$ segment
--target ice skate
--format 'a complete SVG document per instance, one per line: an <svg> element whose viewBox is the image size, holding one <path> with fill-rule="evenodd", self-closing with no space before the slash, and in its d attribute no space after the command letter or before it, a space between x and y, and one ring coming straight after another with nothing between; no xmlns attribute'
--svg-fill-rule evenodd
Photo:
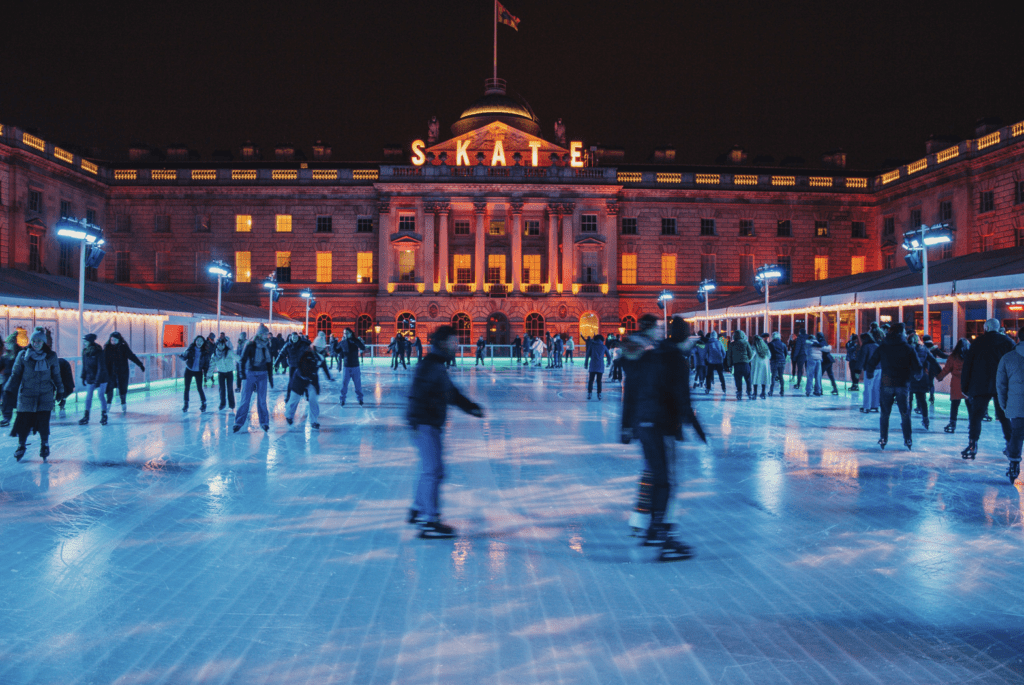
<svg viewBox="0 0 1024 685"><path fill-rule="evenodd" d="M27 449L25 444L19 444L14 454L14 458L19 462L25 454Z"/></svg>
<svg viewBox="0 0 1024 685"><path fill-rule="evenodd" d="M443 538L451 538L457 536L453 528L438 521L426 521L420 523L420 532L419 537L424 539Z"/></svg>
<svg viewBox="0 0 1024 685"><path fill-rule="evenodd" d="M86 425L89 423L90 419L90 412L86 411L83 416L83 418L79 420L78 424L81 425Z"/></svg>
<svg viewBox="0 0 1024 685"><path fill-rule="evenodd" d="M956 421L952 421L944 427L944 432L952 434L955 433L956 427Z"/></svg>
<svg viewBox="0 0 1024 685"><path fill-rule="evenodd" d="M40 447L40 456L45 463L50 453L50 449L49 448L48 443L42 443Z"/></svg>
<svg viewBox="0 0 1024 685"><path fill-rule="evenodd" d="M904 443L907 449L910 450L912 449L912 440L907 438L904 442Z"/></svg>
<svg viewBox="0 0 1024 685"><path fill-rule="evenodd" d="M107 412L103 411L101 415L100 425L108 425L108 416Z"/></svg>
<svg viewBox="0 0 1024 685"><path fill-rule="evenodd" d="M886 446L888 440L884 438L880 438L882 439L879 439L878 443L881 449L884 450Z"/></svg>
<svg viewBox="0 0 1024 685"><path fill-rule="evenodd" d="M976 456L977 452L977 441L973 440L970 440L968 445L961 453L961 458L968 460L974 460Z"/></svg>
<svg viewBox="0 0 1024 685"><path fill-rule="evenodd" d="M121 410L123 415L127 413L127 407L126 403L122 402L121 406Z"/></svg>
<svg viewBox="0 0 1024 685"><path fill-rule="evenodd" d="M673 538L665 541L659 555L659 561L676 561L689 559L693 557L693 552L692 548L678 540Z"/></svg>
<svg viewBox="0 0 1024 685"><path fill-rule="evenodd" d="M1020 460L1012 460L1009 464L1006 475L1009 479L1011 485L1013 485L1020 473Z"/></svg>

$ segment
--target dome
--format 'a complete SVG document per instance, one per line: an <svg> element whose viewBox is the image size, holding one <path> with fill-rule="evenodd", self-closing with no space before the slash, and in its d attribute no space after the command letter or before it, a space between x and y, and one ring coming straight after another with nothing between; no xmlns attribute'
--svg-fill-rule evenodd
<svg viewBox="0 0 1024 685"><path fill-rule="evenodd" d="M457 136L479 128L494 121L498 121L535 136L540 136L540 127L538 119L528 104L520 98L515 98L507 93L503 79L488 79L486 83L485 95L469 106L451 127L452 133Z"/></svg>

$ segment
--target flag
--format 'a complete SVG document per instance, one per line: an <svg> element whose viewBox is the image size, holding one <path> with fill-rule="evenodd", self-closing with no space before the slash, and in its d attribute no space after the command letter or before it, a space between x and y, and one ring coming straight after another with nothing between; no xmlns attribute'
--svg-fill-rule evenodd
<svg viewBox="0 0 1024 685"><path fill-rule="evenodd" d="M515 30L518 30L518 26L520 19L511 14L501 3L495 0L498 22L509 26Z"/></svg>

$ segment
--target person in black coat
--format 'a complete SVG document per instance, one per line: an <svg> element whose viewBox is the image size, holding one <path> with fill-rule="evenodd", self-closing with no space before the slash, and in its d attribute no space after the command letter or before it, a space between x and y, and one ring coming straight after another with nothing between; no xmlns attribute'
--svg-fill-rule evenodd
<svg viewBox="0 0 1024 685"><path fill-rule="evenodd" d="M291 387L291 381L297 369L299 358L309 345L308 341L303 339L296 331L290 334L288 342L283 345L278 353L274 367L281 365L287 366L288 372L288 381L286 389L285 403L290 399Z"/></svg>
<svg viewBox="0 0 1024 685"><path fill-rule="evenodd" d="M115 331L110 336L104 350L108 375L108 384L106 392L107 404L112 404L114 390L117 389L121 402L122 413L126 413L127 392L129 379L129 361L137 365L144 372L145 366L132 351L120 333Z"/></svg>
<svg viewBox="0 0 1024 685"><path fill-rule="evenodd" d="M191 385L194 380L201 403L200 412L206 412L206 398L202 383L202 379L206 374L209 367L210 351L206 339L198 334L184 354L178 355L185 361L184 382L184 397L183 412L188 412Z"/></svg>
<svg viewBox="0 0 1024 685"><path fill-rule="evenodd" d="M410 392L406 418L413 431L421 460L421 470L413 505L409 513L408 522L420 526L420 538L454 537L455 531L440 521L439 487L444 475L442 456L442 434L447 415L447 405L454 404L467 413L479 418L483 416L483 409L460 392L448 377L445 361L454 356L458 348L458 338L454 327L442 324L432 335L430 352L416 368Z"/></svg>
<svg viewBox="0 0 1024 685"><path fill-rule="evenodd" d="M999 333L1000 324L997 319L989 319L984 323L985 333L974 341L964 355L961 377L962 392L969 398L969 445L960 455L965 459L974 459L977 453L977 443L980 438L982 418L986 415L989 403L996 397L996 375L999 363L1003 356L1014 349L1014 344L1008 337ZM996 400L995 405L996 420L1000 423L1005 441L1009 443L1012 436L1011 424Z"/></svg>
<svg viewBox="0 0 1024 685"><path fill-rule="evenodd" d="M910 336L909 341L918 357L923 370L922 376L911 380L910 389L914 400L916 400L917 412L922 414L923 425L926 430L930 428L928 397L929 388L933 386L934 377L941 373L941 368L929 349L922 342L916 333Z"/></svg>
<svg viewBox="0 0 1024 685"><path fill-rule="evenodd" d="M83 337L83 347L80 377L86 389L85 410L83 418L79 421L79 425L88 425L90 418L90 413L94 392L98 394L101 406L101 425L107 425L108 421L107 413L108 405L106 397L106 390L109 379L103 347L96 343L97 336L92 332Z"/></svg>
<svg viewBox="0 0 1024 685"><path fill-rule="evenodd" d="M650 473L650 522L644 541L645 546L661 547L661 560L677 560L692 557L692 550L676 538L671 526L665 519L675 477L675 440L682 437L682 425L689 422L702 434L690 403L687 361L681 349L672 340L658 341L658 318L647 313L638 321L638 333L623 340L625 375L622 406L621 437L623 444L628 444L635 438L639 439L644 455L646 471ZM688 325L680 319L678 324L673 320L674 331L671 338L685 340L688 336Z"/></svg>
<svg viewBox="0 0 1024 685"><path fill-rule="evenodd" d="M332 380L323 355L327 342L321 338L317 338L318 344L324 347L305 346L300 355L296 371L290 381L291 398L286 405L285 416L287 424L292 425L300 398L305 396L308 400L310 424L313 429L319 429L319 396L320 392L319 369L323 369L328 380Z"/></svg>
<svg viewBox="0 0 1024 685"><path fill-rule="evenodd" d="M276 336L272 336L269 341L269 347L272 357L275 361L272 366L274 371L277 372L281 368L285 368L287 365L287 361L280 358L280 353L287 343L280 332Z"/></svg>
<svg viewBox="0 0 1024 685"><path fill-rule="evenodd" d="M487 345L486 341L482 335L480 335L476 343L476 348L475 365L485 364L485 360L484 356Z"/></svg>
<svg viewBox="0 0 1024 685"><path fill-rule="evenodd" d="M774 331L768 344L770 355L769 362L770 366L771 382L767 396L772 396L776 380L778 380L780 388L780 397L784 396L785 382L783 375L788 349L786 343L782 341L778 331Z"/></svg>
<svg viewBox="0 0 1024 685"><path fill-rule="evenodd" d="M521 337L517 335L512 342L512 358L517 362L521 362L522 356L522 342Z"/></svg>
<svg viewBox="0 0 1024 685"><path fill-rule="evenodd" d="M795 378L794 389L799 389L805 371L807 358L807 346L806 342L809 336L805 332L803 327L798 327L793 345L791 356L792 366L792 374Z"/></svg>
<svg viewBox="0 0 1024 685"><path fill-rule="evenodd" d="M880 368L881 374L880 402L881 408L879 445L884 449L888 439L889 420L893 403L897 404L901 417L901 426L905 445L909 450L912 445L909 400L911 377L919 378L924 373L919 357L906 341L907 337L903 322L891 326L882 343L874 351L865 366L865 371L870 375L876 374L876 368Z"/></svg>

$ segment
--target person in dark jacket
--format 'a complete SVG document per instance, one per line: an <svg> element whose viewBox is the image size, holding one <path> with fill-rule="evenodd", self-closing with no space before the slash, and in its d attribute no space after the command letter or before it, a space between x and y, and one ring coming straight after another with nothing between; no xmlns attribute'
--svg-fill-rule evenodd
<svg viewBox="0 0 1024 685"><path fill-rule="evenodd" d="M185 362L184 383L184 397L183 412L188 412L191 385L194 380L201 403L200 412L206 412L206 399L202 381L209 367L210 355L208 342L202 335L197 335L193 343L184 353L179 355Z"/></svg>
<svg viewBox="0 0 1024 685"><path fill-rule="evenodd" d="M781 336L778 331L774 331L771 336L771 340L768 344L770 355L769 360L771 381L767 396L772 396L776 380L779 382L780 390L780 397L784 396L785 382L784 375L784 371L788 350L787 345L781 340Z"/></svg>
<svg viewBox="0 0 1024 685"><path fill-rule="evenodd" d="M444 475L442 455L442 434L447 415L447 405L453 404L472 416L483 417L482 407L469 399L458 390L448 377L445 361L454 356L458 348L458 338L454 327L443 325L435 330L431 338L431 349L421 364L417 365L411 387L406 418L414 433L421 460L421 468L413 505L409 513L408 522L420 526L420 538L454 537L455 531L440 521L439 488Z"/></svg>
<svg viewBox="0 0 1024 685"><path fill-rule="evenodd" d="M850 389L853 393L859 390L859 382L862 371L860 356L861 343L858 335L854 333L850 335L849 341L845 344L846 354L846 360L848 364L852 383Z"/></svg>
<svg viewBox="0 0 1024 685"><path fill-rule="evenodd" d="M55 398L59 408L59 418L66 418L66 399L75 392L74 371L70 363L66 359L58 358L58 362L62 379L63 392Z"/></svg>
<svg viewBox="0 0 1024 685"><path fill-rule="evenodd" d="M319 370L323 369L327 379L332 380L323 355L326 348L326 339L322 336L318 336L312 346L306 346L300 355L296 371L292 377L290 390L291 394L290 399L286 405L285 414L286 422L292 426L300 398L305 396L308 400L310 425L314 429L319 429L319 397L320 391Z"/></svg>
<svg viewBox="0 0 1024 685"><path fill-rule="evenodd" d="M269 413L267 405L267 387L273 387L273 370L274 358L271 351L271 341L269 329L261 323L255 335L242 352L239 366L243 375L243 389L240 395L232 432L238 433L249 418L250 403L253 393L257 393L257 412L261 428L265 431L269 431Z"/></svg>
<svg viewBox="0 0 1024 685"><path fill-rule="evenodd" d="M879 345L869 333L861 333L860 364L863 374L863 393L861 413L879 412L880 404L881 373L869 373L866 368L867 363Z"/></svg>
<svg viewBox="0 0 1024 685"><path fill-rule="evenodd" d="M340 393L340 405L345 406L349 383L353 382L358 402L361 406L365 403L361 385L360 352L365 351L366 347L361 339L357 337L350 328L345 328L342 339L337 348L340 362L342 366L342 387Z"/></svg>
<svg viewBox="0 0 1024 685"><path fill-rule="evenodd" d="M624 340L625 368L621 424L621 441L627 445L635 438L639 439L645 460L645 469L650 475L650 521L643 545L661 547L660 558L665 561L685 559L693 555L691 548L678 540L666 517L675 479L675 442L682 437L683 423L690 423L702 434L690 403L687 362L681 349L670 340L659 341L658 318L647 313L638 320L638 332ZM673 320L672 340L688 338L688 325L680 319L678 324Z"/></svg>
<svg viewBox="0 0 1024 685"><path fill-rule="evenodd" d="M737 329L733 334L733 338L726 354L725 363L725 368L732 371L736 388L736 399L741 401L743 393L743 382L746 381L746 394L748 399L752 399L752 394L750 374L750 366L753 356L753 351L748 341L746 333Z"/></svg>
<svg viewBox="0 0 1024 685"><path fill-rule="evenodd" d="M14 394L17 399L17 414L10 435L18 437L18 446L14 455L18 462L25 455L28 435L34 430L40 437L40 457L45 461L49 454L50 416L55 404L55 396L64 393L57 356L46 343L47 338L44 329L36 328L31 337L29 347L18 353L10 376L3 390L4 395Z"/></svg>
<svg viewBox="0 0 1024 685"><path fill-rule="evenodd" d="M80 377L86 389L85 409L83 418L79 421L79 425L87 425L90 420L90 413L94 392L98 393L101 406L101 425L108 425L108 404L106 398L106 388L108 381L108 375L103 348L96 343L97 337L95 333L90 333L83 337L82 366Z"/></svg>
<svg viewBox="0 0 1024 685"><path fill-rule="evenodd" d="M517 335L512 342L512 359L517 362L521 362L522 358L522 342L521 337Z"/></svg>
<svg viewBox="0 0 1024 685"><path fill-rule="evenodd" d="M106 392L108 405L112 404L114 390L117 389L121 402L122 414L126 413L127 392L129 379L129 361L138 366L141 371L145 372L145 366L132 351L119 332L114 331L110 336L107 343L104 347L104 351L108 375L108 384Z"/></svg>
<svg viewBox="0 0 1024 685"><path fill-rule="evenodd" d="M705 347L707 364L705 394L709 394L714 383L714 374L717 372L723 393L726 391L726 386L723 373L726 354L726 351L716 332L712 330L709 334L708 341Z"/></svg>
<svg viewBox="0 0 1024 685"><path fill-rule="evenodd" d="M996 385L997 391L996 404L1001 407L1012 428L1011 438L1007 446L1008 468L1006 474L1012 485L1020 473L1020 466L1024 441L1024 342L1018 342L1013 351L1004 355L1001 359L997 369ZM1024 327L1018 330L1017 341L1024 340Z"/></svg>
<svg viewBox="0 0 1024 685"><path fill-rule="evenodd" d="M961 338L954 347L947 359L940 373L936 376L936 380L943 380L946 376L950 377L949 389L950 407L950 421L944 429L945 433L954 433L956 429L960 404L966 399L962 389L961 376L964 355L970 347L970 342L965 338ZM968 417L970 401L968 399L967 404Z"/></svg>
<svg viewBox="0 0 1024 685"><path fill-rule="evenodd" d="M275 360L273 366L273 371L278 371L283 368L287 368L287 360L280 357L280 352L285 347L286 342L282 334L279 333L275 336L270 338L269 342L272 358Z"/></svg>
<svg viewBox="0 0 1024 685"><path fill-rule="evenodd" d="M482 334L478 339L476 343L475 366L486 363L484 357L487 344Z"/></svg>
<svg viewBox="0 0 1024 685"><path fill-rule="evenodd" d="M910 387L912 398L916 400L917 412L922 414L924 428L928 430L930 426L928 396L929 389L933 384L934 378L941 373L941 368L936 360L929 350L922 342L918 335L914 333L909 337L909 342L917 355L923 370L921 377L912 379Z"/></svg>
<svg viewBox="0 0 1024 685"><path fill-rule="evenodd" d="M919 377L924 372L918 356L906 341L906 333L903 322L892 325L882 343L872 353L865 366L865 370L871 375L881 372L880 402L881 406L879 445L884 449L888 439L889 420L893 403L897 404L901 417L901 426L905 445L909 450L912 446L909 400L911 377Z"/></svg>
<svg viewBox="0 0 1024 685"><path fill-rule="evenodd" d="M926 334L921 337L922 343L937 361L942 361L948 359L949 355L942 350L939 346L935 345L930 335ZM934 404L934 394L935 390L934 385L934 378L932 378L929 385L929 402Z"/></svg>
<svg viewBox="0 0 1024 685"><path fill-rule="evenodd" d="M4 402L4 397L2 390L13 371L14 363L21 349L17 341L18 335L16 331L10 334L4 341L3 352L0 356L0 427L6 427L10 425L14 409L14 400L12 395L9 402Z"/></svg>
<svg viewBox="0 0 1024 685"><path fill-rule="evenodd" d="M415 350L417 357L417 363L422 362L423 352L423 345L418 335L413 339L413 349Z"/></svg>
<svg viewBox="0 0 1024 685"><path fill-rule="evenodd" d="M286 403L290 399L291 387L291 380L295 373L298 365L298 361L305 348L309 346L309 342L305 340L296 331L290 334L288 342L280 349L275 364L275 369L279 363L286 366L288 371L288 378L285 401Z"/></svg>
<svg viewBox="0 0 1024 685"><path fill-rule="evenodd" d="M1003 356L1014 349L1014 345L1008 337L999 333L1000 324L998 320L993 318L984 323L985 333L977 338L966 352L961 372L961 384L964 394L970 398L969 409L969 443L960 455L965 459L975 459L977 452L977 444L980 437L982 417L987 413L988 405L996 396L996 375L999 363ZM1012 436L1012 428L998 402L994 402L996 417L1002 429L1004 439L1008 444Z"/></svg>
<svg viewBox="0 0 1024 685"><path fill-rule="evenodd" d="M806 369L808 345L807 343L808 337L803 327L798 327L796 333L796 337L793 342L793 346L791 355L792 369L792 374L795 379L793 389L799 389Z"/></svg>
<svg viewBox="0 0 1024 685"><path fill-rule="evenodd" d="M589 357L588 374L587 399L590 400L592 396L594 382L596 379L597 385L597 395L599 400L601 400L602 392L602 380L606 361L611 364L611 356L602 336L598 334L591 339Z"/></svg>
<svg viewBox="0 0 1024 685"><path fill-rule="evenodd" d="M396 334L392 339L387 349L392 354L391 368L397 370L399 364L401 364L403 368L407 368L405 362L403 348L404 350L404 337L400 334Z"/></svg>

